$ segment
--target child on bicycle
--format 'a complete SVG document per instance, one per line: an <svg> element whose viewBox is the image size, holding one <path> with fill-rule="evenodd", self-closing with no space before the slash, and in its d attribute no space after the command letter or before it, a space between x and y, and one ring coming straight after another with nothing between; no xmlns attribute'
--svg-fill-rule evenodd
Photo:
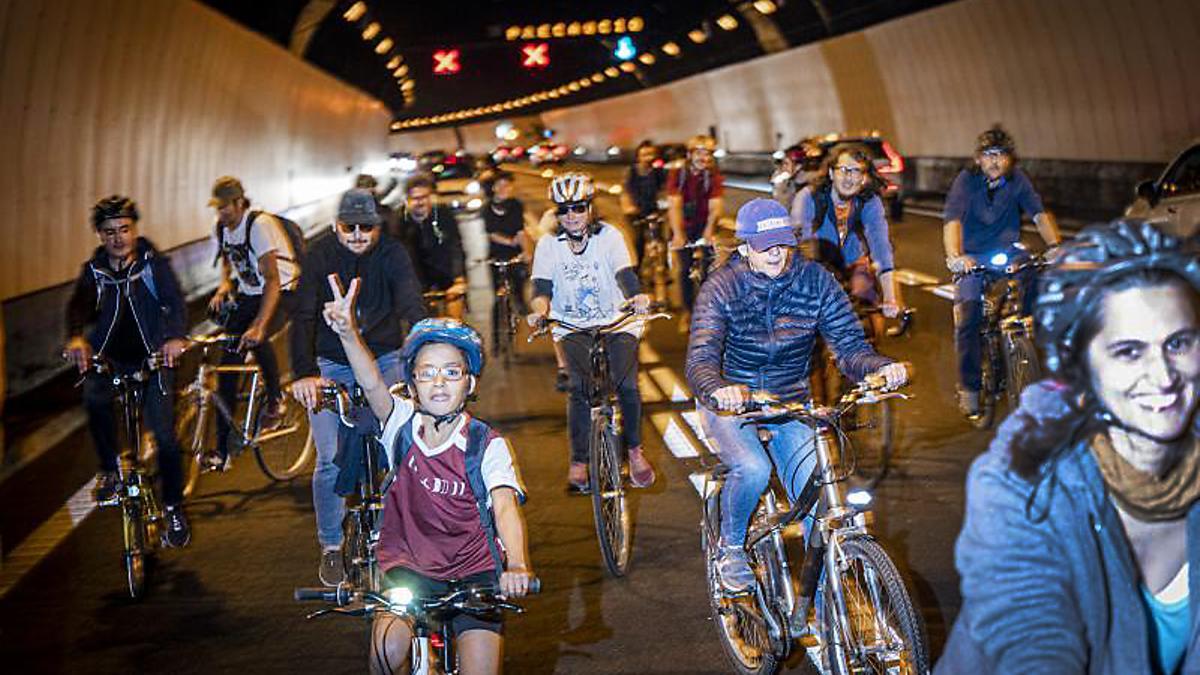
<svg viewBox="0 0 1200 675"><path fill-rule="evenodd" d="M814 469L815 456L805 448L812 441L813 430L796 420L772 425L772 439L765 450L753 426L720 412L739 412L749 399L753 387L785 402L809 398L808 381L811 352L818 333L832 348L842 371L856 380L875 372L883 377L890 388L902 385L909 378L906 367L876 353L869 344L841 286L824 267L793 254L797 241L785 208L771 199L755 199L742 206L737 215L736 235L743 242L727 264L715 272L702 287L696 302L686 361L686 377L697 398L704 431L729 471L721 497L721 537L718 570L722 587L734 594L752 588L756 578L748 563L744 546L748 522L775 466L790 498L794 500Z"/></svg>
<svg viewBox="0 0 1200 675"><path fill-rule="evenodd" d="M508 443L487 425L465 412L466 400L475 391L484 363L482 340L476 330L452 318L424 319L414 326L400 351L404 396L390 392L376 362L360 336L354 309L360 281L356 277L344 293L336 277L329 277L334 299L324 305L323 318L339 337L348 360L374 414L384 422L381 441L388 451L394 477L384 496L384 514L376 556L389 585L409 587L417 597L446 592L449 580L496 585L505 596L520 597L527 593L533 574L528 562L524 524L518 507L525 494ZM463 673L499 673L502 623L499 615L493 621L460 614L452 619ZM392 614L379 615L373 628L370 668L373 673L395 673L404 668L412 635L411 625Z"/></svg>
<svg viewBox="0 0 1200 675"><path fill-rule="evenodd" d="M651 298L640 292L640 283L623 236L614 227L596 218L592 203L595 187L590 175L571 171L552 179L548 195L556 207L559 231L542 236L536 247L532 274L534 290L528 322L532 326L540 325L547 317L563 320L580 327L602 326L616 320L625 304L640 312L647 312ZM623 422L622 441L628 452L631 485L646 488L655 481L655 471L643 453L640 434L641 402L637 385L639 324L635 323L628 328L606 336L613 385L619 400ZM588 464L590 365L591 340L587 335L556 328L554 339L563 346L569 379L568 419L571 455L568 477L568 490L575 493L587 492Z"/></svg>

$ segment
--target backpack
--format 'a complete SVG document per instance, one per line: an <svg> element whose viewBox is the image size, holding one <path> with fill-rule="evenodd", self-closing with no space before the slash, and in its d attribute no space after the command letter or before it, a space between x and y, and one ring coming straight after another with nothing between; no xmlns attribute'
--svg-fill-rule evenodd
<svg viewBox="0 0 1200 675"><path fill-rule="evenodd" d="M300 270L306 251L306 241L303 231L295 221L276 214L271 214L280 223L289 242L290 255L282 255L277 252L277 257L293 263L298 268L294 277L299 278ZM246 245L250 253L253 254L251 234L251 229L256 219L264 211L251 211L247 222ZM215 233L218 243L217 251L214 258L213 266L219 261L224 247L224 228L218 222Z"/></svg>
<svg viewBox="0 0 1200 675"><path fill-rule="evenodd" d="M483 456L491 437L492 428L486 423L476 419L472 415L469 419L468 430L468 442L465 458L466 478L475 499L480 519L495 566L498 577L504 570L504 564L497 543L498 534L495 524L494 514L488 504L489 495L482 473ZM401 427L398 438L399 444L394 452L392 467L382 485L388 486L383 489L384 494L390 489L396 472L402 465L413 444L413 426L416 416L415 412ZM518 498L524 503L524 495Z"/></svg>

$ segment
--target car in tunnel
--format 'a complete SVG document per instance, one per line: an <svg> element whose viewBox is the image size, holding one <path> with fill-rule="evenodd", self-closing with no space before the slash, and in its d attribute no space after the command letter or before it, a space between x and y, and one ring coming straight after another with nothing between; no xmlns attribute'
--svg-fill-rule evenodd
<svg viewBox="0 0 1200 675"><path fill-rule="evenodd" d="M866 133L834 133L818 136L807 137L798 141L795 145L806 149L806 159L800 169L808 174L818 171L832 149L839 145L855 144L864 146L871 154L874 165L885 182L882 197L892 220L900 220L903 215L903 195L902 178L905 164L904 159L878 132L873 131Z"/></svg>
<svg viewBox="0 0 1200 675"><path fill-rule="evenodd" d="M530 147L527 154L530 162L534 166L538 166L551 163L558 164L563 162L570 153L570 148L563 144L550 141L542 141Z"/></svg>
<svg viewBox="0 0 1200 675"><path fill-rule="evenodd" d="M1181 236L1189 236L1200 230L1200 139L1178 155L1156 180L1148 180L1138 184L1135 189L1135 200L1125 211L1126 216L1168 223L1172 231Z"/></svg>
<svg viewBox="0 0 1200 675"><path fill-rule="evenodd" d="M447 153L442 150L431 150L422 153L418 159L418 165L420 169L431 173L439 180L451 178L470 178L474 171L474 158L463 150L459 150L454 153Z"/></svg>

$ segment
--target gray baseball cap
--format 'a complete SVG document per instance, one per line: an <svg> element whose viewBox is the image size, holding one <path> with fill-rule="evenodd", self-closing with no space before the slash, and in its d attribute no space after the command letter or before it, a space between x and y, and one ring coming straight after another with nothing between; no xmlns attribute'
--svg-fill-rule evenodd
<svg viewBox="0 0 1200 675"><path fill-rule="evenodd" d="M365 224L376 225L380 223L380 219L373 194L368 189L356 188L347 191L342 195L337 214L337 219L341 222L349 224Z"/></svg>

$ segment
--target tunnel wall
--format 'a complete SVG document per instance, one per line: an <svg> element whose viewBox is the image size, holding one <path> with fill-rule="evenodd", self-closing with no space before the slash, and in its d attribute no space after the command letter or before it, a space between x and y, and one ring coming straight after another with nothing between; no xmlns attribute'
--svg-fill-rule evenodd
<svg viewBox="0 0 1200 675"><path fill-rule="evenodd" d="M381 103L342 83L202 4L185 0L0 0L0 154L6 162L0 189L0 294L6 321L9 391L17 394L54 373L70 281L97 244L90 225L90 207L98 197L114 193L131 195L141 207L141 233L170 253L187 291L194 294L212 285L216 272L210 264L213 211L206 206L213 180L222 173L240 176L254 205L286 214L306 226L329 221L339 195L366 164L385 160L390 115Z"/></svg>
<svg viewBox="0 0 1200 675"><path fill-rule="evenodd" d="M646 137L675 142L716 125L721 144L731 151L769 151L777 148L777 133L786 145L811 134L878 128L901 152L914 157L951 158L968 156L976 134L994 122L1001 122L1017 137L1019 153L1027 157L1090 162L1166 162L1200 131L1200 81L1194 66L1200 59L1200 5L1191 0L964 0L847 35L716 70L648 90L542 114L547 127L554 128L563 142L591 147L629 146Z"/></svg>

